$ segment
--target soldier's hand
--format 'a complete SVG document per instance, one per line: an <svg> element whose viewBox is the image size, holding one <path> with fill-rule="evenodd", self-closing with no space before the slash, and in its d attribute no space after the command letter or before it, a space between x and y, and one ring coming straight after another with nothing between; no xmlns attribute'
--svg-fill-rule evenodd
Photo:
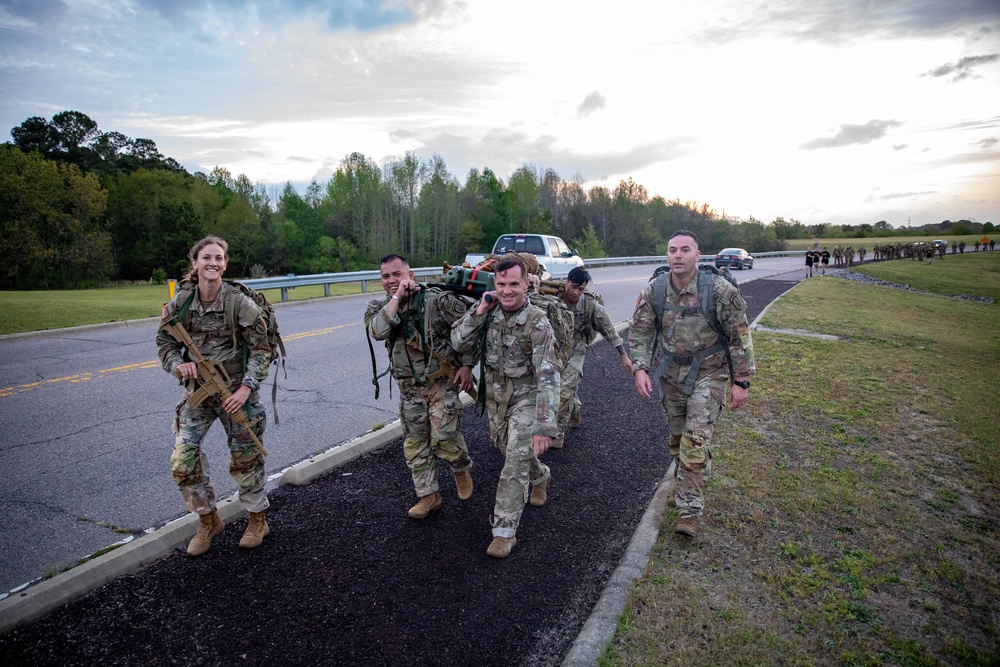
<svg viewBox="0 0 1000 667"><path fill-rule="evenodd" d="M180 363L175 369L179 373L182 380L195 379L198 377L197 363L193 362Z"/></svg>
<svg viewBox="0 0 1000 667"><path fill-rule="evenodd" d="M538 457L548 449L551 443L551 437L542 435L532 435L532 445L536 457Z"/></svg>
<svg viewBox="0 0 1000 667"><path fill-rule="evenodd" d="M476 311L476 314L485 314L495 307L498 302L498 299L495 291L491 291L484 293L478 304Z"/></svg>
<svg viewBox="0 0 1000 667"><path fill-rule="evenodd" d="M468 366L461 366L456 372L452 379L452 383L459 386L461 390L467 391L474 386L472 371L472 368Z"/></svg>
<svg viewBox="0 0 1000 667"><path fill-rule="evenodd" d="M731 409L738 409L748 401L748 390L736 385L732 385L730 392L730 405Z"/></svg>
<svg viewBox="0 0 1000 667"><path fill-rule="evenodd" d="M250 388L242 384L237 391L230 395L223 403L223 407L228 414L233 414L242 408L251 393Z"/></svg>
<svg viewBox="0 0 1000 667"><path fill-rule="evenodd" d="M647 399L651 398L652 387L652 383L648 374L645 370L641 369L634 373L635 386L640 396Z"/></svg>
<svg viewBox="0 0 1000 667"><path fill-rule="evenodd" d="M621 356L622 364L626 371L631 374L633 367L632 363L628 355L626 354Z"/></svg>
<svg viewBox="0 0 1000 667"><path fill-rule="evenodd" d="M420 290L420 286L415 281L406 279L400 282L395 292L395 296L398 296L401 301L406 299L410 295Z"/></svg>

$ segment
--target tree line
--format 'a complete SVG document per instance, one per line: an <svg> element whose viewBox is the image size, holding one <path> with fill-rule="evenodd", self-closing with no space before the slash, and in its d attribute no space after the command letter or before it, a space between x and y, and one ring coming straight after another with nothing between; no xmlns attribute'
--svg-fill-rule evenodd
<svg viewBox="0 0 1000 667"><path fill-rule="evenodd" d="M382 255L393 251L407 256L414 267L459 262L467 252L484 252L499 234L514 232L548 233L561 236L584 257L664 254L669 235L681 227L698 233L704 253L732 245L758 252L783 249L788 232L810 234L798 221L735 219L718 214L708 206L655 196L630 178L613 187L585 187L580 176L565 181L553 170L524 165L504 181L489 168L471 169L462 185L437 154L427 161L409 153L380 165L358 151L345 156L327 184L312 182L302 195L289 182L282 188L269 188L218 166L209 173L188 173L176 160L162 155L151 139L133 139L117 132L101 132L96 122L78 111L63 111L48 120L34 116L10 131L13 141L0 145L0 230L5 241L0 251L0 289L55 289L97 286L113 281L157 280L181 277L188 268L187 251L196 240L210 233L226 239L231 249L229 275L244 277L350 271L374 268Z"/></svg>

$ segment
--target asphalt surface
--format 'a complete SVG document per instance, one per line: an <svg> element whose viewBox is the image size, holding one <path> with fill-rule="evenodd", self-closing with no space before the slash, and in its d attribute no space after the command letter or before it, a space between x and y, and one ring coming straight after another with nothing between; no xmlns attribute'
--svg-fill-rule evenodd
<svg viewBox="0 0 1000 667"><path fill-rule="evenodd" d="M490 444L485 420L466 408L463 427L475 464L476 492L468 502L458 501L449 475L442 480L445 508L421 523L405 518L414 498L398 439L302 487L284 486L272 493L271 534L259 549L241 551L236 545L246 521L240 517L214 540L212 550L200 559L187 558L181 550L196 521L160 540L168 553L143 570L115 578L100 588L0 638L0 658L7 664L269 664L280 660L287 664L435 665L440 664L560 664L569 654L587 665L597 653L573 650L575 645L601 646L586 635L610 636L616 612L603 614L611 620L581 632L624 556L636 568L628 547L640 532L655 532L656 516L642 518L667 470L658 402L641 400L605 342L590 351L583 388L584 424L568 436L566 448L544 454L554 480L546 507L527 507L512 556L500 562L485 556L493 494L502 459ZM764 280L742 285L752 317L795 282ZM19 612L14 599L0 608L5 623ZM62 575L36 588L60 589ZM227 518L239 515L238 506L223 509Z"/></svg>

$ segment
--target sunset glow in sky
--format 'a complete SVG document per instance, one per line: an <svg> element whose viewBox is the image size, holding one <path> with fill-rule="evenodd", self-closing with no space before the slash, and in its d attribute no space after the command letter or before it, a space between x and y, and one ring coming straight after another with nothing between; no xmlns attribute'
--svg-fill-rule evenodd
<svg viewBox="0 0 1000 667"><path fill-rule="evenodd" d="M886 220L895 226L963 219L1000 224L1000 3L995 0L830 0L755 2L740 0L561 1L385 0L0 0L0 133L10 141L9 130L31 116L50 118L61 110L81 110L102 129L154 140L161 151L193 172L220 166L265 184L324 184L347 154L359 151L379 163L410 151L424 160L438 153L461 183L472 168L489 167L504 180L522 164L554 169L564 179L613 186L629 177L664 198L704 203L733 217L853 224Z"/></svg>

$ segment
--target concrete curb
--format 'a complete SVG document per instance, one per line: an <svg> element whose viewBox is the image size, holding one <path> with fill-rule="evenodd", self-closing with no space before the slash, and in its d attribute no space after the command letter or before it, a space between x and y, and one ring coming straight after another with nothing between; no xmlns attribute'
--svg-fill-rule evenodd
<svg viewBox="0 0 1000 667"><path fill-rule="evenodd" d="M11 594L0 601L0 636L5 634L87 594L123 575L139 570L177 549L183 549L198 530L200 522L196 514L188 513L143 536L40 583ZM305 485L345 464L382 447L402 436L403 430L399 421L395 420L383 428L337 446L285 469L279 476L279 484ZM228 524L244 516L245 512L239 502L238 493L234 493L218 502L217 509L223 522ZM464 407L473 402L464 392L461 396Z"/></svg>
<svg viewBox="0 0 1000 667"><path fill-rule="evenodd" d="M57 608L83 596L123 575L139 570L178 548L183 548L196 532L200 523L196 514L189 513L146 535L20 592L16 592L0 601L0 636L41 617ZM217 509L222 520L228 524L244 514L236 493L217 503Z"/></svg>
<svg viewBox="0 0 1000 667"><path fill-rule="evenodd" d="M333 448L294 465L284 470L280 477L280 485L290 484L300 486L307 484L345 464L382 447L402 435L403 431L400 421L396 420L385 427Z"/></svg>
<svg viewBox="0 0 1000 667"><path fill-rule="evenodd" d="M0 635L5 634L87 594L120 576L136 571L186 544L197 531L199 520L195 514L189 513L146 535L43 582L0 600ZM673 488L673 469L671 465L654 495L631 539L622 560L616 568L563 664L571 667L596 664L602 650L611 641L617 627L617 618L625 606L632 581L641 576L647 562L649 552L657 538L666 500ZM402 435L402 425L396 420L383 428L337 446L285 469L280 475L279 484L304 485L363 455L379 449ZM245 514L235 493L218 502L219 515L227 525ZM629 320L614 325L619 333L629 326ZM473 402L470 396L462 393L463 407ZM120 322L79 328L122 326ZM603 338L599 335L592 344L596 344Z"/></svg>
<svg viewBox="0 0 1000 667"><path fill-rule="evenodd" d="M622 559L612 575L593 610L563 662L562 667L589 667L597 664L602 651L609 645L617 629L618 618L625 608L632 583L643 575L651 550L658 538L663 516L675 486L674 473L676 463L671 463L633 535Z"/></svg>

